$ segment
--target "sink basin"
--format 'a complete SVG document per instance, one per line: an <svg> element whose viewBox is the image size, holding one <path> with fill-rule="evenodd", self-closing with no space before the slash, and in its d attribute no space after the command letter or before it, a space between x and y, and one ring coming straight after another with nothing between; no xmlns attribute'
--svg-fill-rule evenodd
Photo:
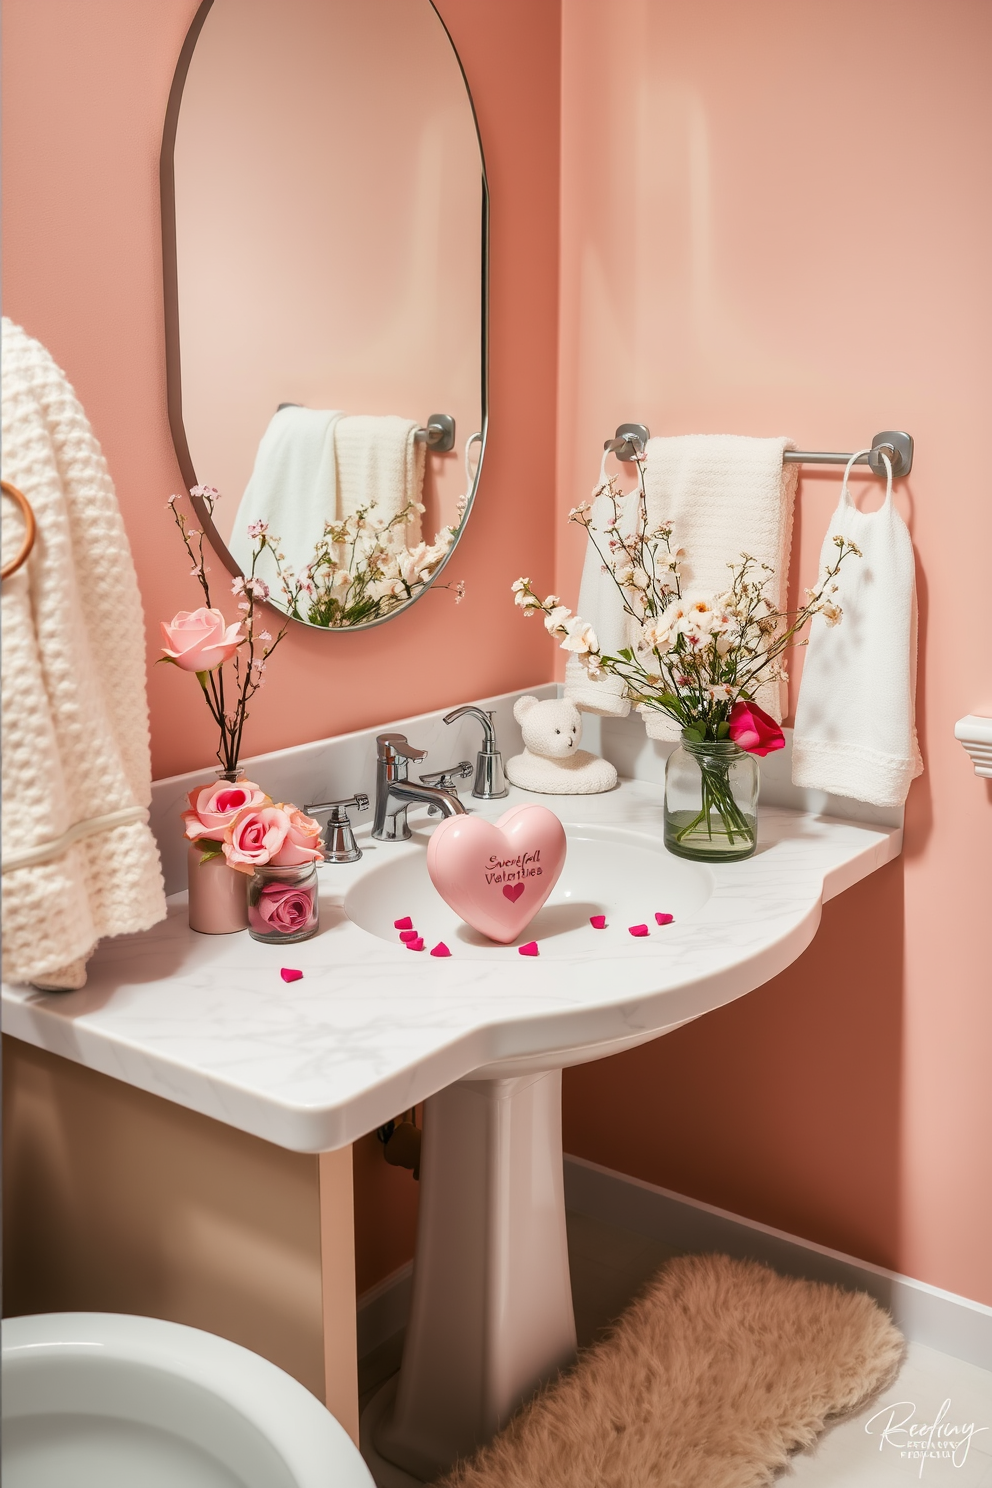
<svg viewBox="0 0 992 1488"><path fill-rule="evenodd" d="M699 913L713 892L713 877L707 868L671 857L661 843L644 834L619 828L565 824L568 847L565 867L548 901L515 941L498 945L462 921L434 889L426 868L426 833L420 833L402 848L390 847L388 859L366 871L345 896L344 910L359 927L395 945L398 938L393 921L409 915L428 948L442 941L457 955L488 960L514 958L517 946L536 939L542 956L553 958L609 958L639 953L639 941L628 934L628 926L645 923L654 931L656 912L672 914L680 925ZM598 932L590 926L590 916L606 914L607 928Z"/></svg>

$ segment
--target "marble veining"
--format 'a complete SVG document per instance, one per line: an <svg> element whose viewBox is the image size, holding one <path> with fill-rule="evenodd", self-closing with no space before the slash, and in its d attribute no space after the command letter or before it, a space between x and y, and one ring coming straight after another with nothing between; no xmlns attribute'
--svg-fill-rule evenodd
<svg viewBox="0 0 992 1488"><path fill-rule="evenodd" d="M77 993L45 994L20 985L3 989L7 1033L294 1150L319 1152L343 1145L453 1081L518 1058L555 1065L583 1059L582 1047L644 1040L752 990L791 963L814 937L822 903L898 855L902 830L764 806L759 820L759 851L744 863L706 865L713 889L704 903L659 934L635 941L621 922L589 935L580 955L522 958L513 947L494 947L491 955L444 960L410 952L354 925L341 907L350 887L386 854L417 849L372 844L365 824L357 835L367 854L357 865L321 867L321 931L314 939L284 949L260 944L241 934L215 937L196 935L186 924L185 893L172 896L168 920L146 933L105 942L92 960L88 985ZM514 790L506 800L480 808L493 819L518 802L542 801L570 824L620 828L656 845L661 833L662 796L657 784L627 780L614 792L586 798L542 797ZM422 811L409 816L421 846L433 824ZM283 984L279 967L301 967L303 979Z"/></svg>

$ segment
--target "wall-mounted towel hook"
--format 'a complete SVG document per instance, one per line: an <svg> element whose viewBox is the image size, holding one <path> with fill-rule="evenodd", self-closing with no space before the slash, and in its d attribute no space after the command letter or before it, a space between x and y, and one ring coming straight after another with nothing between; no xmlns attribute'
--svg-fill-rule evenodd
<svg viewBox="0 0 992 1488"><path fill-rule="evenodd" d="M637 453L642 452L651 436L649 428L644 424L626 423L618 426L613 439L604 442L604 451L615 453L617 459L626 462L632 461Z"/></svg>

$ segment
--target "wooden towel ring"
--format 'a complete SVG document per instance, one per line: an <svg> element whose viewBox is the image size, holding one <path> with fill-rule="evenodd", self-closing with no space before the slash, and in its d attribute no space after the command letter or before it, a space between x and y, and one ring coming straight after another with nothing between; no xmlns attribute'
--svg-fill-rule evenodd
<svg viewBox="0 0 992 1488"><path fill-rule="evenodd" d="M36 522L32 508L28 500L20 490L6 481L0 481L0 487L3 493L11 497L19 506L24 520L25 530L22 546L17 556L0 569L0 580L4 580L11 576L25 563L33 548L36 536Z"/></svg>

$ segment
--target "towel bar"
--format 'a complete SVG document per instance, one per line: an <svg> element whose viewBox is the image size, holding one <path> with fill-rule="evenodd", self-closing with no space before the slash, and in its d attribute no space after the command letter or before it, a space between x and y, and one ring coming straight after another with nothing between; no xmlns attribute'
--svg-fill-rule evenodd
<svg viewBox="0 0 992 1488"><path fill-rule="evenodd" d="M416 441L426 443L430 449L436 453L446 453L454 448L456 427L454 417L446 414L430 414L426 426L416 429L414 436ZM278 405L277 412L285 408L304 406L293 402L283 402Z"/></svg>
<svg viewBox="0 0 992 1488"><path fill-rule="evenodd" d="M905 477L912 471L914 446L913 437L902 431L884 431L874 435L870 452L859 456L855 463L868 465L874 474L885 477L886 471L882 453L887 454L892 464L893 478ZM627 423L617 427L614 439L604 442L604 450L613 451L619 460L631 462L639 449L643 449L650 437L647 425ZM782 463L811 464L815 463L846 465L851 458L851 452L785 450Z"/></svg>

